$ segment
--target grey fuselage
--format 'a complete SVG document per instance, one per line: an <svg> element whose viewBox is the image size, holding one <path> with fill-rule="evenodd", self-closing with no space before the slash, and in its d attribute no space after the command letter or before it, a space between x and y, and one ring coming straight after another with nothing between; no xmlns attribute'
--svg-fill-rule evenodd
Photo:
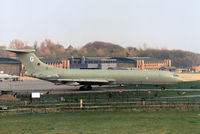
<svg viewBox="0 0 200 134"><path fill-rule="evenodd" d="M111 82L109 83L111 84L130 84L128 85L135 84L148 84L159 85L174 84L182 81L183 80L179 77L178 77L171 72L165 71L150 70L146 71L142 70L85 70L71 69L69 70L65 69L61 69L57 68L57 69L53 71L49 71L43 72L45 74L44 77L36 73L35 77L48 80L48 81L52 81L52 82L57 79L75 79L73 80L79 79L87 81L87 79L94 79L98 81L103 79ZM97 83L93 82L92 85L100 85ZM80 84L83 85L85 84Z"/></svg>

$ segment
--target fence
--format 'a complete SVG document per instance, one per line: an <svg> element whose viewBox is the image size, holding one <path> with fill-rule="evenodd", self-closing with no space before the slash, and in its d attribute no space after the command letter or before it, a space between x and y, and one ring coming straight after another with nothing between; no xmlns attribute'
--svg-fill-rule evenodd
<svg viewBox="0 0 200 134"><path fill-rule="evenodd" d="M131 91L121 92L115 91L117 92L107 92L95 93L97 92L89 93L80 93L58 94L48 94L42 95L41 99L35 100L31 100L30 94L18 94L17 96L22 101L18 102L8 102L0 103L0 105L4 105L8 106L9 110L0 110L0 112L40 112L47 113L45 112L67 111L71 111L94 110L122 110L126 109L133 110L156 110L167 109L190 110L200 110L200 98L198 95L200 92L195 91L187 92L165 91L158 91L146 92L148 91L135 92ZM80 100L82 100L82 108L80 105Z"/></svg>

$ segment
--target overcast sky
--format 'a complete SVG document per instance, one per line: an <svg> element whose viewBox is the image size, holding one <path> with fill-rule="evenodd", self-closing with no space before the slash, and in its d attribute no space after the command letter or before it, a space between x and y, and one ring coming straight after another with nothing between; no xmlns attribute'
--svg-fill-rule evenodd
<svg viewBox="0 0 200 134"><path fill-rule="evenodd" d="M192 51L200 53L200 0L0 0L0 45L7 45L14 39L19 39L32 45L35 40L41 42L47 38L52 40L53 42L60 43L67 48L70 44L79 48L89 42L98 41L104 41L119 44L124 47L131 46L135 47L141 45L145 42L149 46L156 48L166 47L170 49L180 49Z"/></svg>

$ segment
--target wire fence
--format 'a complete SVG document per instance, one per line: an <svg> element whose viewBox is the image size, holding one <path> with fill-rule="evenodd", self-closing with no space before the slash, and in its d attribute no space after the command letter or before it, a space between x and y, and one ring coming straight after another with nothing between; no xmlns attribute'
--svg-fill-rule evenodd
<svg viewBox="0 0 200 134"><path fill-rule="evenodd" d="M91 93L80 93L58 94L46 94L42 95L40 99L32 99L30 94L19 94L15 96L22 101L16 102L0 102L0 106L4 105L8 107L8 109L0 110L1 113L8 112L40 112L44 113L48 112L67 111L80 111L101 110L103 111L106 110L160 110L164 109L171 110L169 109L182 110L200 110L200 98L197 93L200 93L195 91L191 92L181 93L173 91L168 92L164 91L162 92L154 91L150 93L145 91L146 92L134 92L128 91L130 92L113 92Z"/></svg>
<svg viewBox="0 0 200 134"><path fill-rule="evenodd" d="M48 104L43 105L31 104L16 106L12 106L7 110L0 110L0 112L40 112L45 113L49 112L66 111L89 111L94 110L92 111L100 110L104 111L109 110L164 110L162 109L169 110L199 110L200 108L200 103L146 103L140 102L118 103L120 102L114 103L84 103L83 101L83 105L81 108L79 103L65 103L54 105L56 104L46 105Z"/></svg>

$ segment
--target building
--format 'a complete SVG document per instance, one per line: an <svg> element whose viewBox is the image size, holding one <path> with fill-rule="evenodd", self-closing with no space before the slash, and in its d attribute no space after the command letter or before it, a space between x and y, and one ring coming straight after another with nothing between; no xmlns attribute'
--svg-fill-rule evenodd
<svg viewBox="0 0 200 134"><path fill-rule="evenodd" d="M107 57L86 57L82 56L84 57L76 58L72 57L67 60L61 60L63 61L56 59L57 60L47 59L41 58L42 61L47 64L52 65L56 67L64 68L69 69L99 69L122 68L127 68L131 69L135 68L143 70L157 70L165 68L171 68L172 66L170 58L163 61L155 58L147 57L111 57L113 58Z"/></svg>
<svg viewBox="0 0 200 134"><path fill-rule="evenodd" d="M149 61L141 60L137 60L137 68L138 68L142 70L146 69L149 70L159 70L161 68L166 67L164 68L169 67L171 67L171 60L167 59L163 61Z"/></svg>
<svg viewBox="0 0 200 134"><path fill-rule="evenodd" d="M68 60L64 60L54 59L50 59L40 58L41 61L49 65L50 65L60 68L70 69L70 61Z"/></svg>
<svg viewBox="0 0 200 134"><path fill-rule="evenodd" d="M117 59L112 59L108 57L84 57L84 56L80 58L76 58L72 57L68 60L70 60L70 68L73 69L104 69L113 68L117 67L116 60Z"/></svg>
<svg viewBox="0 0 200 134"><path fill-rule="evenodd" d="M200 65L198 66L194 66L192 67L192 71L196 72L200 72Z"/></svg>
<svg viewBox="0 0 200 134"><path fill-rule="evenodd" d="M132 68L130 69L135 68L143 70L145 69L146 70L158 70L163 67L169 67L173 66L171 64L171 60L169 59L167 59L163 61L155 58L147 57L114 57L116 58L112 58L117 60L118 67L121 67Z"/></svg>
<svg viewBox="0 0 200 134"><path fill-rule="evenodd" d="M21 62L16 59L10 58L0 58L0 71L1 71L6 74L16 75L19 76L21 71L22 71L22 67Z"/></svg>

